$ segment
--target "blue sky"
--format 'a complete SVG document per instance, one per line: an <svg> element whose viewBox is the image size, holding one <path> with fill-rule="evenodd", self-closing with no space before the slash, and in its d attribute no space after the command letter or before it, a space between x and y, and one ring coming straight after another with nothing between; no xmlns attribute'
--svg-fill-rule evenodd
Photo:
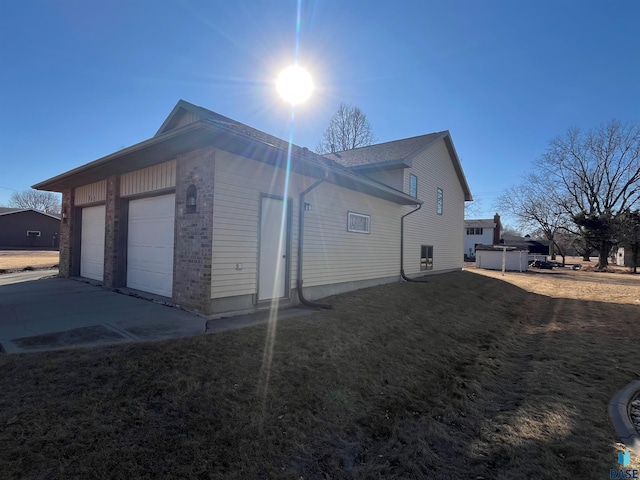
<svg viewBox="0 0 640 480"><path fill-rule="evenodd" d="M380 143L446 129L450 130L469 183L485 217L493 216L495 198L530 169L532 161L544 153L549 141L573 126L589 129L615 118L625 121L640 121L640 2L635 0L585 1L580 0L352 1L303 1L298 62L312 73L317 88L311 100L296 109L294 143L314 149L340 101L355 104L365 112ZM0 3L0 206L15 191L153 136L178 100L187 100L279 137L288 138L289 108L276 95L274 80L281 69L293 62L296 42L296 0L247 1L91 0L8 0Z"/></svg>

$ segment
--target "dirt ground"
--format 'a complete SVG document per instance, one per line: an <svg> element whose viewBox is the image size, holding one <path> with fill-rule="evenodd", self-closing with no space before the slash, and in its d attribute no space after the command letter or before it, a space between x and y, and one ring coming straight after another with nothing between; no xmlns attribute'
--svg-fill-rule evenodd
<svg viewBox="0 0 640 480"><path fill-rule="evenodd" d="M22 270L27 267L40 268L50 268L59 264L59 251L34 251L12 250L0 250L0 270Z"/></svg>
<svg viewBox="0 0 640 480"><path fill-rule="evenodd" d="M504 277L501 271L478 269L472 264L466 264L464 269L471 272L506 281L530 292L554 298L562 298L595 301L624 304L640 305L640 275L629 274L629 268L617 267L613 268L617 273L587 271L583 270L573 270L567 267L550 270L538 269L531 269L526 272L505 272ZM585 266L590 264L579 259L567 259L567 263L576 263Z"/></svg>

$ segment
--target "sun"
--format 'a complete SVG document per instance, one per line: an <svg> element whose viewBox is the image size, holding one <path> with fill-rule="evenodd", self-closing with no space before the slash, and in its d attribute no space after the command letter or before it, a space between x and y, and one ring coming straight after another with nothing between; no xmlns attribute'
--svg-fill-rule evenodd
<svg viewBox="0 0 640 480"><path fill-rule="evenodd" d="M297 65L287 67L279 75L276 83L278 91L282 98L287 102L293 105L302 103L309 98L314 89L313 81L310 74L303 68Z"/></svg>

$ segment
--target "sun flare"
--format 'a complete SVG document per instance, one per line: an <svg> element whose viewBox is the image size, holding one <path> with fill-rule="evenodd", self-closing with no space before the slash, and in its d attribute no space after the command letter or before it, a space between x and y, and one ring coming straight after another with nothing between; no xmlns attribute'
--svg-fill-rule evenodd
<svg viewBox="0 0 640 480"><path fill-rule="evenodd" d="M314 89L313 82L311 76L304 68L295 65L285 68L279 75L276 83L278 91L282 98L287 102L293 105L302 103L309 98Z"/></svg>

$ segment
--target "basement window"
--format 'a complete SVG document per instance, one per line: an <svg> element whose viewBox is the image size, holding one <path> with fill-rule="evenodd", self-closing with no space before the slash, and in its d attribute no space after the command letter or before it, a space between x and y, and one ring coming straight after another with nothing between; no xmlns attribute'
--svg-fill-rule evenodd
<svg viewBox="0 0 640 480"><path fill-rule="evenodd" d="M27 230L26 234L28 238L29 237L40 237L41 235L41 231L35 231Z"/></svg>
<svg viewBox="0 0 640 480"><path fill-rule="evenodd" d="M433 270L433 246L425 245L421 245L421 251L420 270L422 271L429 270Z"/></svg>
<svg viewBox="0 0 640 480"><path fill-rule="evenodd" d="M348 212L348 220L347 229L349 232L362 233L370 234L370 215L361 214L353 212Z"/></svg>

